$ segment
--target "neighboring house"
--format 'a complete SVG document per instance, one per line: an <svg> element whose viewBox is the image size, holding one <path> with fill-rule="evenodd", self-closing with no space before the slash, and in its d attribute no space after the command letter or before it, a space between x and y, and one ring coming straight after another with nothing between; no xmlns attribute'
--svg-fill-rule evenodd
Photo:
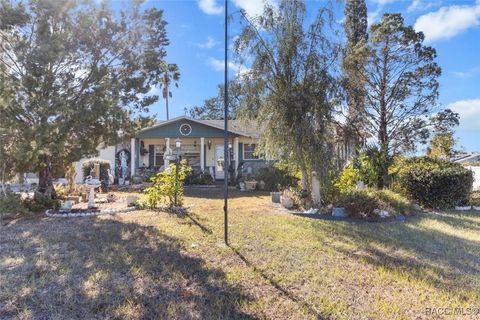
<svg viewBox="0 0 480 320"><path fill-rule="evenodd" d="M113 171L118 176L118 169L120 165L119 155L123 152L128 154L129 172L129 177L136 175L142 170L148 168L161 171L169 162L168 155L176 152L175 148L176 138L181 140L180 154L194 170L210 172L215 179L224 179L225 173L228 169L224 167L224 120L199 120L184 116L169 120L160 122L153 126L140 130L130 143L113 146L100 150L100 158L109 160L112 164ZM253 173L259 166L265 166L268 161L259 158L255 153L258 140L260 136L260 131L257 126L244 124L237 120L228 120L231 172L236 178L240 173L242 169L244 173ZM80 164L87 159L83 159L76 163L77 173L76 182L81 182L83 178Z"/></svg>
<svg viewBox="0 0 480 320"><path fill-rule="evenodd" d="M472 171L474 175L473 190L476 191L480 190L480 153L471 153L469 154L463 154L456 157L453 161L461 164Z"/></svg>

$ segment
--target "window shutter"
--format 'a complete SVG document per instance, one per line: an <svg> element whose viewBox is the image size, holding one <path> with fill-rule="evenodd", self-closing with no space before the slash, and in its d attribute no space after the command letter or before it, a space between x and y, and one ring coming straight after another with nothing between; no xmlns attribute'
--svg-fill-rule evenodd
<svg viewBox="0 0 480 320"><path fill-rule="evenodd" d="M155 154L154 145L150 145L148 146L149 156L149 167L152 168L154 167L154 162Z"/></svg>

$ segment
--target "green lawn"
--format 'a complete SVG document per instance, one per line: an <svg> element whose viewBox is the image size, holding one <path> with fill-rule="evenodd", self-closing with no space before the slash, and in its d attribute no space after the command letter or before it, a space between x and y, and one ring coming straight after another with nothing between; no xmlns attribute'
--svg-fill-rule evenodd
<svg viewBox="0 0 480 320"><path fill-rule="evenodd" d="M465 308L463 319L478 319L480 315L466 308L480 308L480 213L427 213L410 218L406 223L360 223L324 221L290 215L270 203L268 195L233 192L230 204L230 230L231 248L223 245L223 219L221 191L206 189L187 192L186 205L192 205L189 215L181 217L163 212L142 211L114 216L91 218L34 218L3 221L8 224L0 228L0 319L20 318L31 319L88 319L103 318L154 319L268 318L273 319L435 319L445 317L428 315L427 308Z"/></svg>

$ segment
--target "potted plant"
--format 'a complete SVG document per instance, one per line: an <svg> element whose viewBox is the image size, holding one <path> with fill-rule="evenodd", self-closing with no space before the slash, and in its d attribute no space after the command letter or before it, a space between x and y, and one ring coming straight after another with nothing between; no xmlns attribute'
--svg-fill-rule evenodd
<svg viewBox="0 0 480 320"><path fill-rule="evenodd" d="M271 194L271 198L273 203L280 203L281 201L281 194L283 193L276 191L274 191L269 194Z"/></svg>

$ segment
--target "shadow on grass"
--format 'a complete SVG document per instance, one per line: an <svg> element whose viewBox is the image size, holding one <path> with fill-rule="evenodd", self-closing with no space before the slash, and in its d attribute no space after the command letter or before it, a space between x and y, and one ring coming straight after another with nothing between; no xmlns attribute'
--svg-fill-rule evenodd
<svg viewBox="0 0 480 320"><path fill-rule="evenodd" d="M80 218L60 221L45 220L33 223L18 232L0 235L1 250L0 261L17 259L18 263L8 267L0 264L0 280L5 281L0 298L0 318L15 318L22 314L28 314L33 319L54 318L75 319L112 318L131 318L154 319L174 318L227 319L247 319L252 317L240 310L242 303L254 299L227 283L223 270L206 267L202 259L185 255L178 240L162 233L155 227L106 219Z"/></svg>
<svg viewBox="0 0 480 320"><path fill-rule="evenodd" d="M178 217L187 219L191 222L188 223L197 226L203 233L210 234L210 235L213 234L213 231L209 228L202 224L202 220L199 216L192 212L188 212L182 215L178 215Z"/></svg>
<svg viewBox="0 0 480 320"><path fill-rule="evenodd" d="M228 246L243 263L257 274L261 276L265 280L282 295L297 304L301 306L311 314L315 316L319 320L325 319L314 306L303 300L296 297L295 295L284 288L276 281L270 277L264 272L258 268L249 260L236 248L230 245ZM189 212L180 217L187 218L203 232L210 234L213 234L212 230L207 227L200 222L198 217L192 212Z"/></svg>
<svg viewBox="0 0 480 320"><path fill-rule="evenodd" d="M223 186L214 186L210 187L196 186L185 186L185 196L195 198L220 199L224 199ZM260 198L264 196L268 196L270 193L267 191L245 191L243 192L237 189L228 189L228 197L231 201L231 199L240 198Z"/></svg>
<svg viewBox="0 0 480 320"><path fill-rule="evenodd" d="M314 306L303 300L298 298L292 293L283 287L276 281L269 277L266 273L259 269L250 261L236 248L229 246L234 253L251 269L257 274L261 276L265 280L281 294L288 298L290 300L296 303L306 309L310 314L315 315L316 319L320 320L327 319L322 316L318 310L316 310Z"/></svg>
<svg viewBox="0 0 480 320"><path fill-rule="evenodd" d="M476 284L472 280L480 278L480 255L479 242L463 238L458 235L452 235L432 225L436 223L444 223L457 228L467 228L475 230L480 227L480 223L466 222L457 217L447 214L423 214L410 218L406 223L396 224L363 224L359 225L344 223L338 223L334 225L322 224L322 229L326 229L335 234L335 239L339 243L348 243L358 248L353 250L332 243L335 250L348 256L391 271L400 273L428 283L436 288L454 292L463 297L465 289L473 291Z"/></svg>

